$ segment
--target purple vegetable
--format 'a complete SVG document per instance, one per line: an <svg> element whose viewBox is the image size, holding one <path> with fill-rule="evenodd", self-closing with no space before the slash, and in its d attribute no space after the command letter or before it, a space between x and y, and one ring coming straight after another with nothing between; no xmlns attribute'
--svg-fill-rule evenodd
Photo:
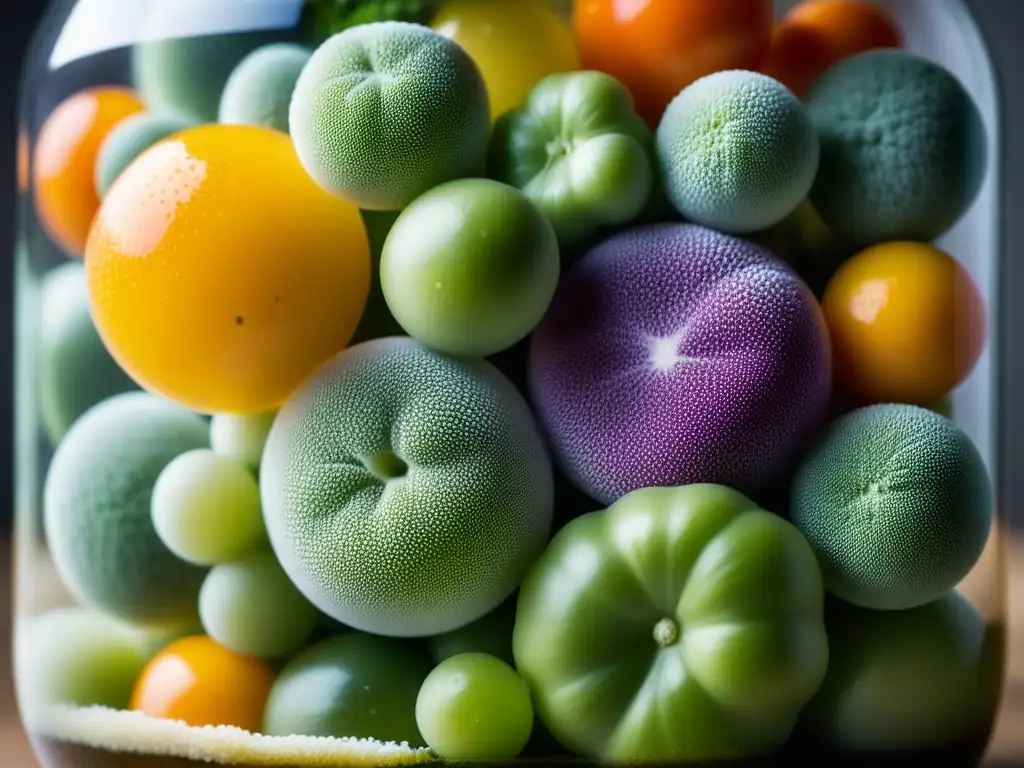
<svg viewBox="0 0 1024 768"><path fill-rule="evenodd" d="M571 268L562 281L553 304L532 338L529 372L532 400L561 470L583 491L606 504L637 488L705 482L720 483L749 494L763 491L790 469L798 450L824 420L831 389L831 362L827 332L818 302L793 271L772 253L745 240L692 224L659 224L630 230L604 241Z"/></svg>

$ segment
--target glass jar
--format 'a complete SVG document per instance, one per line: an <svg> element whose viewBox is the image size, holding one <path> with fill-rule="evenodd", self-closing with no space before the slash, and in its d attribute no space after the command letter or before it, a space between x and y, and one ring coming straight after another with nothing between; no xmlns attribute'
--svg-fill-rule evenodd
<svg viewBox="0 0 1024 768"><path fill-rule="evenodd" d="M881 0L856 6L750 0L69 0L54 2L31 45L23 78L18 151L15 674L22 717L44 768L392 765L448 759L759 764L806 755L833 764L978 764L1001 706L1006 616L1003 366L1000 93L984 39L963 0Z"/></svg>

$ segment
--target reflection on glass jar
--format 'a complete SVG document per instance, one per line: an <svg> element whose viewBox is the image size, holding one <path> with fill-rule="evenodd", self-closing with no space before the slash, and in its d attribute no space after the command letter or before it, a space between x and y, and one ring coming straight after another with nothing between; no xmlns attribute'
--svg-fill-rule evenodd
<svg viewBox="0 0 1024 768"><path fill-rule="evenodd" d="M457 760L748 765L805 755L832 764L977 764L1000 708L1005 616L1001 393L999 96L984 40L960 0L200 0L140 3L81 0L54 3L26 61L19 139L16 675L22 716L45 768L394 765Z"/></svg>

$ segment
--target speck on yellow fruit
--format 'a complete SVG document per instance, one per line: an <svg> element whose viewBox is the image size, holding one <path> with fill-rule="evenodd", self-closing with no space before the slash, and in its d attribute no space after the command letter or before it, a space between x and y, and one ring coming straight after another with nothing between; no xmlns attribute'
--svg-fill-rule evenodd
<svg viewBox="0 0 1024 768"><path fill-rule="evenodd" d="M146 150L127 167L107 193L90 234L85 259L91 303L98 332L114 358L142 386L195 411L207 413L257 413L274 410L313 369L347 345L364 310L370 283L369 241L358 208L323 191L303 169L288 135L260 126L206 125L189 129Z"/></svg>
<svg viewBox="0 0 1024 768"><path fill-rule="evenodd" d="M580 64L570 25L554 9L550 0L503 0L499 2L481 2L477 0L446 0L432 20L432 27L464 48L480 69L490 97L492 120L510 109L520 106L534 85L545 76L578 69Z"/></svg>
<svg viewBox="0 0 1024 768"><path fill-rule="evenodd" d="M39 132L33 152L34 199L36 212L44 228L56 244L71 256L80 257L85 246L91 223L100 203L94 184L95 165L100 146L112 128L128 116L144 111L144 105L131 90L121 87L97 87L78 92L64 100L48 115Z"/></svg>
<svg viewBox="0 0 1024 768"><path fill-rule="evenodd" d="M866 403L892 402L928 405L955 389L972 371L981 354L986 335L985 302L968 271L951 256L929 244L917 242L891 242L867 248L844 263L830 281L822 300L833 346L836 382L855 398Z"/></svg>
<svg viewBox="0 0 1024 768"><path fill-rule="evenodd" d="M273 670L261 661L237 654L222 647L206 636L188 636L169 645L150 661L140 676L133 691L130 708L155 718L180 721L194 727L215 726L233 726L256 734L262 726L263 710L275 677Z"/></svg>

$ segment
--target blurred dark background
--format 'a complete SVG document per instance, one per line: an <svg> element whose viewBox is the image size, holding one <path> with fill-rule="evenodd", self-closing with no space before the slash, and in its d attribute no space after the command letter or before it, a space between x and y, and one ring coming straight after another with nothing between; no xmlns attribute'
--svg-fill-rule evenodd
<svg viewBox="0 0 1024 768"><path fill-rule="evenodd" d="M13 401L12 384L14 295L13 290L13 250L14 244L17 108L21 63L31 35L48 4L45 0L23 0L7 4L0 16L0 116L0 186L0 251L4 256L0 273L0 302L5 310L0 313L0 401L3 405L0 409L0 487L0 531L10 525L13 506L12 478L13 462Z"/></svg>

